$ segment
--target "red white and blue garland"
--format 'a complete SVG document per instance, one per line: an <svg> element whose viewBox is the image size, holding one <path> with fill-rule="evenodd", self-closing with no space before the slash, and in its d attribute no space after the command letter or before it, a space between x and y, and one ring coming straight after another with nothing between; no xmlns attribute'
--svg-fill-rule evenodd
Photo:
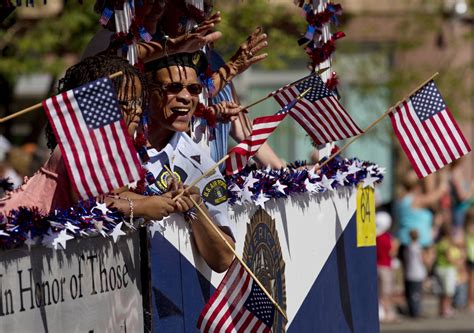
<svg viewBox="0 0 474 333"><path fill-rule="evenodd" d="M364 187L371 186L382 181L384 169L375 164L355 159L347 159L340 157L336 157L315 173L302 162L295 162L292 167L279 170L246 168L240 173L227 178L229 205L255 204L263 207L265 202L273 198L285 198L302 193L321 193L355 186L361 183ZM124 215L114 208L108 208L103 204L92 199L87 201L83 201L66 210L56 210L49 214L44 214L34 208L19 207L7 216L0 215L0 248L6 249L18 247L25 245L29 247L39 244L56 249L66 249L66 244L68 240L100 235L113 238L114 242L128 230L135 229Z"/></svg>
<svg viewBox="0 0 474 333"><path fill-rule="evenodd" d="M315 173L313 168L303 167L304 163L298 162L294 163L295 168L287 168L279 170L265 169L254 169L247 167L240 173L227 178L229 201L231 205L239 205L252 204L259 205L263 208L266 201L275 198L286 198L290 196L302 193L322 193L335 190L346 187L354 187L361 183L363 187L371 186L382 181L385 170L377 165L370 162L361 161L355 158L351 159L346 159L338 156L332 160Z"/></svg>
<svg viewBox="0 0 474 333"><path fill-rule="evenodd" d="M66 249L66 242L71 239L101 235L104 237L112 237L115 243L119 236L126 234L122 230L122 224L124 224L130 229L135 228L126 222L124 216L117 210L112 208L110 209L103 204L98 203L93 199L87 201L83 201L68 209L64 210L56 210L47 215L34 208L21 207L10 212L8 216L4 216L0 215L0 248L6 249L18 247L24 244L30 248L33 245L41 244L58 250L60 244L63 249Z"/></svg>

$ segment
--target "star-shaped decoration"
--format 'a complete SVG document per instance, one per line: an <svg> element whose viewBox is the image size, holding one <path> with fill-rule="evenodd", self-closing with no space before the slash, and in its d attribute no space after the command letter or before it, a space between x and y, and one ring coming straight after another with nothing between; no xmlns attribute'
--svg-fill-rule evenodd
<svg viewBox="0 0 474 333"><path fill-rule="evenodd" d="M32 237L31 239L31 231L29 231L27 235L27 237L24 243L25 243L25 244L28 248L29 252L31 250L31 246L36 244L36 239L35 241Z"/></svg>
<svg viewBox="0 0 474 333"><path fill-rule="evenodd" d="M354 174L362 169L358 167L355 161L353 161L353 162L349 167L347 173L349 175Z"/></svg>
<svg viewBox="0 0 474 333"><path fill-rule="evenodd" d="M339 185L344 186L344 182L346 178L346 173L342 173L339 169L336 173L334 180L339 184Z"/></svg>
<svg viewBox="0 0 474 333"><path fill-rule="evenodd" d="M322 186L327 189L329 190L333 190L332 185L332 184L334 181L334 179L328 178L327 179L326 175L323 175L321 182Z"/></svg>
<svg viewBox="0 0 474 333"><path fill-rule="evenodd" d="M0 230L0 236L5 236L6 237L11 236L9 234L2 230Z"/></svg>
<svg viewBox="0 0 474 333"><path fill-rule="evenodd" d="M304 183L305 186L307 191L311 193L317 193L319 189L319 186L310 182L309 179L306 179Z"/></svg>
<svg viewBox="0 0 474 333"><path fill-rule="evenodd" d="M74 237L70 235L67 234L67 230L65 229L61 231L60 231L55 240L56 244L55 250L56 248L57 250L57 246L59 243L64 250L66 249L66 242L69 240L74 239Z"/></svg>
<svg viewBox="0 0 474 333"><path fill-rule="evenodd" d="M374 183L380 179L378 177L374 177L370 175L368 175L363 181L363 188L365 188L369 186L373 188L374 188Z"/></svg>
<svg viewBox="0 0 474 333"><path fill-rule="evenodd" d="M264 209L265 207L265 202L271 199L267 197L266 197L264 193L263 195L263 191L261 191L258 196L254 202L257 205Z"/></svg>
<svg viewBox="0 0 474 333"><path fill-rule="evenodd" d="M65 228L71 232L74 233L76 233L76 230L80 229L80 228L74 225L68 221L65 225Z"/></svg>
<svg viewBox="0 0 474 333"><path fill-rule="evenodd" d="M386 168L382 167L378 167L378 172L381 174L385 174L386 172Z"/></svg>
<svg viewBox="0 0 474 333"><path fill-rule="evenodd" d="M96 206L93 207L91 211L96 210L96 209L101 211L103 215L105 215L109 212L108 208L107 208L105 203L98 203L97 201Z"/></svg>
<svg viewBox="0 0 474 333"><path fill-rule="evenodd" d="M58 244L56 238L57 240L57 233L53 233L51 229L49 229L47 233L43 235L42 241L41 242L43 246L53 248L56 250Z"/></svg>
<svg viewBox="0 0 474 333"><path fill-rule="evenodd" d="M157 221L153 221L150 225L149 227L149 231L151 235L151 238L153 238L155 233L157 232L162 233L167 229Z"/></svg>
<svg viewBox="0 0 474 333"><path fill-rule="evenodd" d="M248 202L252 202L253 200L252 198L253 194L249 189L248 187L244 187L243 191L241 193L241 198L243 202L247 201Z"/></svg>
<svg viewBox="0 0 474 333"><path fill-rule="evenodd" d="M103 221L101 221L93 220L94 225L97 231L105 238L107 237L107 233L104 230L104 228Z"/></svg>
<svg viewBox="0 0 474 333"><path fill-rule="evenodd" d="M275 184L273 185L277 187L276 190L284 194L286 194L284 190L288 186L281 184L279 180L277 180Z"/></svg>
<svg viewBox="0 0 474 333"><path fill-rule="evenodd" d="M110 234L111 237L112 235L114 242L115 243L116 243L120 235L126 235L126 233L121 230L121 229L123 222L120 222L115 226L113 230Z"/></svg>
<svg viewBox="0 0 474 333"><path fill-rule="evenodd" d="M259 182L259 180L253 177L253 172L254 171L250 172L247 178L244 183L244 188L250 187L251 189L255 183Z"/></svg>
<svg viewBox="0 0 474 333"><path fill-rule="evenodd" d="M314 165L313 168L308 171L308 177L312 179L316 179L320 177L319 176L316 170L317 165Z"/></svg>

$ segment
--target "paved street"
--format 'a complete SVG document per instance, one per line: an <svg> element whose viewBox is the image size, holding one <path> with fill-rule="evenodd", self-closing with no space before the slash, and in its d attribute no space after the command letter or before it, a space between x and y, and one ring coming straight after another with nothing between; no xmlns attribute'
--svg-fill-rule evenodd
<svg viewBox="0 0 474 333"><path fill-rule="evenodd" d="M451 318L439 318L437 315L437 299L433 296L426 296L424 303L424 318L420 319L413 319L400 315L396 323L382 324L381 327L381 332L388 333L409 332L426 333L430 332L463 333L474 333L474 313L470 313L466 311L462 312L458 312Z"/></svg>

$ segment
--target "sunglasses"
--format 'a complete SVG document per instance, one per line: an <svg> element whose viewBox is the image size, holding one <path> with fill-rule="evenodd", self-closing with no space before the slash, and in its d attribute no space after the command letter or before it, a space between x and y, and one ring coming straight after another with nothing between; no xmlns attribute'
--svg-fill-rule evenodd
<svg viewBox="0 0 474 333"><path fill-rule="evenodd" d="M201 84L197 83L193 83L185 85L180 82L172 82L168 83L165 83L161 85L162 89L169 94L176 94L180 93L183 89L187 89L188 92L192 95L197 95L201 94L203 88L202 88Z"/></svg>

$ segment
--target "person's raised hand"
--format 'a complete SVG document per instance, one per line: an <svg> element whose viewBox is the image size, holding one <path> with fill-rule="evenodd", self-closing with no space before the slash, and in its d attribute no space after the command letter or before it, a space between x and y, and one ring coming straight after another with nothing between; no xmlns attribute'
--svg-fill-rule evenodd
<svg viewBox="0 0 474 333"><path fill-rule="evenodd" d="M248 111L242 108L242 106L234 102L228 101L224 101L210 106L209 107L213 112L217 120L215 121L225 123L230 121L234 121L238 119L239 112L248 113Z"/></svg>
<svg viewBox="0 0 474 333"><path fill-rule="evenodd" d="M228 63L235 71L234 75L238 75L247 69L252 65L267 58L268 54L264 53L259 55L256 54L268 46L268 37L263 31L262 27L257 27L253 33L248 37L246 41L242 43L237 51Z"/></svg>

